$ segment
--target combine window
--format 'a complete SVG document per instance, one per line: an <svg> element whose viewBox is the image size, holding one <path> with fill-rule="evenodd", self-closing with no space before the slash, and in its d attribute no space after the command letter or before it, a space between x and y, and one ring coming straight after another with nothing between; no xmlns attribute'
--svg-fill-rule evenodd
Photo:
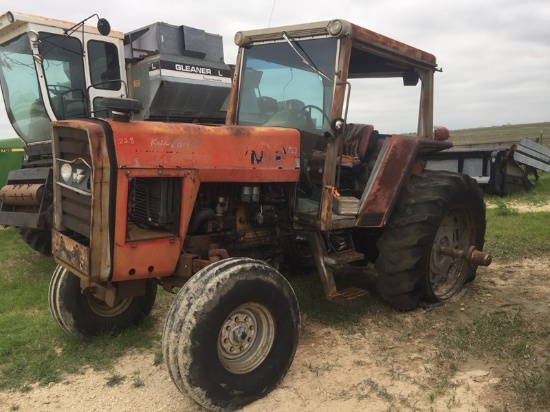
<svg viewBox="0 0 550 412"><path fill-rule="evenodd" d="M88 42L88 55L92 86L97 89L110 90L120 90L121 86L121 78L118 51L116 44L93 40Z"/></svg>
<svg viewBox="0 0 550 412"><path fill-rule="evenodd" d="M0 83L9 120L19 136L27 143L50 140L49 132L50 122L40 91L35 63L32 54L28 37L26 33L0 46Z"/></svg>
<svg viewBox="0 0 550 412"><path fill-rule="evenodd" d="M82 58L83 52L81 42L75 38L40 31L39 40L39 48L43 61L42 65L44 72L49 96L53 110L57 119L63 119L87 116L86 97L86 83Z"/></svg>

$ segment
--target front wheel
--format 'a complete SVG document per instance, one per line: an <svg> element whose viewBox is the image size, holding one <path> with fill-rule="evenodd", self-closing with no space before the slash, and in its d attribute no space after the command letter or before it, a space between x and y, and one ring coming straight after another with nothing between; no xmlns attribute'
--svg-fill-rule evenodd
<svg viewBox="0 0 550 412"><path fill-rule="evenodd" d="M114 332L140 323L150 314L156 297L157 287L155 282L147 280L145 295L134 297L129 297L117 300L113 308L91 294L82 292L79 278L62 266L58 266L54 272L49 287L49 305L53 318L63 331L70 335L77 336L93 336L103 333Z"/></svg>
<svg viewBox="0 0 550 412"><path fill-rule="evenodd" d="M178 293L167 316L163 336L163 349L165 361L172 380L182 393L186 393L202 406L211 410L235 410L267 394L277 386L290 367L297 347L300 321L297 299L290 285L280 273L263 262L246 258L233 258L223 260L206 267L193 276Z"/></svg>
<svg viewBox="0 0 550 412"><path fill-rule="evenodd" d="M475 180L466 175L437 171L426 171L420 175L413 176L410 182L404 187L384 232L378 241L379 256L375 264L378 273L377 288L384 299L391 305L400 310L412 310L422 302L431 303L448 301L463 288L464 284L474 278L477 267L458 257L449 256L440 252L445 248L467 250L469 246L475 246L478 250L482 250L486 226L485 207L482 194Z"/></svg>

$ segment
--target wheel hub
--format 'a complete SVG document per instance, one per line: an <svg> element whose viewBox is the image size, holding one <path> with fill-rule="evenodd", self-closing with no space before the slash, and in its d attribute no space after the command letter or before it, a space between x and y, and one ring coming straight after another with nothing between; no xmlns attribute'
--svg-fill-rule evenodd
<svg viewBox="0 0 550 412"><path fill-rule="evenodd" d="M224 351L228 353L228 356L237 355L249 349L251 343L255 336L255 323L252 317L243 311L234 314L227 319L221 332L221 344Z"/></svg>
<svg viewBox="0 0 550 412"><path fill-rule="evenodd" d="M451 262L451 257L443 254L439 253L441 247L453 247L452 234L450 228L446 226L442 226L438 231L434 243L434 252L431 257L430 268L432 272L446 272Z"/></svg>
<svg viewBox="0 0 550 412"><path fill-rule="evenodd" d="M429 274L430 286L435 298L441 301L446 300L455 295L458 289L462 287L468 272L468 263L462 258L441 253L441 248L464 249L469 246L474 234L468 215L463 211L455 209L450 211L442 220L434 238L430 260Z"/></svg>
<svg viewBox="0 0 550 412"><path fill-rule="evenodd" d="M265 306L255 303L247 303L237 308L227 317L220 330L218 342L218 354L221 362L227 370L233 373L242 374L250 371L254 369L265 360L270 350L274 340L275 332L275 324L272 316Z"/></svg>
<svg viewBox="0 0 550 412"><path fill-rule="evenodd" d="M108 305L103 301L88 293L87 296L87 301L90 309L97 315L105 318L114 317L124 313L130 305L132 301L132 298L127 298L116 301L113 307Z"/></svg>

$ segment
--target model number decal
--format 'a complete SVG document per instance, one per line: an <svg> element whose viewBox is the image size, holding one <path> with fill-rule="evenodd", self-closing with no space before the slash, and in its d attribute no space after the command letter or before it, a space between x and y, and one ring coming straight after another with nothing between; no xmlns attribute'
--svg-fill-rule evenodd
<svg viewBox="0 0 550 412"><path fill-rule="evenodd" d="M123 138L119 138L118 141L119 144L131 144L131 145L135 144L135 141L133 137L125 137Z"/></svg>
<svg viewBox="0 0 550 412"><path fill-rule="evenodd" d="M22 152L25 150L21 148L0 148L0 153L15 152Z"/></svg>

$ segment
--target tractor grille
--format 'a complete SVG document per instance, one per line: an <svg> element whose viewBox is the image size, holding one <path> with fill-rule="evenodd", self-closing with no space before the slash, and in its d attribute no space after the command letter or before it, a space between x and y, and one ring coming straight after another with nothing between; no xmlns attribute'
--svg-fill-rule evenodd
<svg viewBox="0 0 550 412"><path fill-rule="evenodd" d="M91 205L91 196L86 196L80 193L75 192L62 186L61 191L62 225L75 232L88 238L90 237Z"/></svg>
<svg viewBox="0 0 550 412"><path fill-rule="evenodd" d="M56 188L60 190L61 210L61 222L63 226L74 232L76 236L86 243L82 236L89 240L90 234L91 210L91 187L88 194L80 190L74 190L68 187L60 186ZM84 164L91 165L92 163L88 139L88 135L85 130L73 128L62 128L57 135L57 158L69 161L78 161ZM55 177L58 182L60 177Z"/></svg>
<svg viewBox="0 0 550 412"><path fill-rule="evenodd" d="M179 196L177 195L181 190L180 180L172 178L137 178L132 182L130 216L131 220L138 225L143 227L160 228L170 230L174 230L179 214Z"/></svg>

